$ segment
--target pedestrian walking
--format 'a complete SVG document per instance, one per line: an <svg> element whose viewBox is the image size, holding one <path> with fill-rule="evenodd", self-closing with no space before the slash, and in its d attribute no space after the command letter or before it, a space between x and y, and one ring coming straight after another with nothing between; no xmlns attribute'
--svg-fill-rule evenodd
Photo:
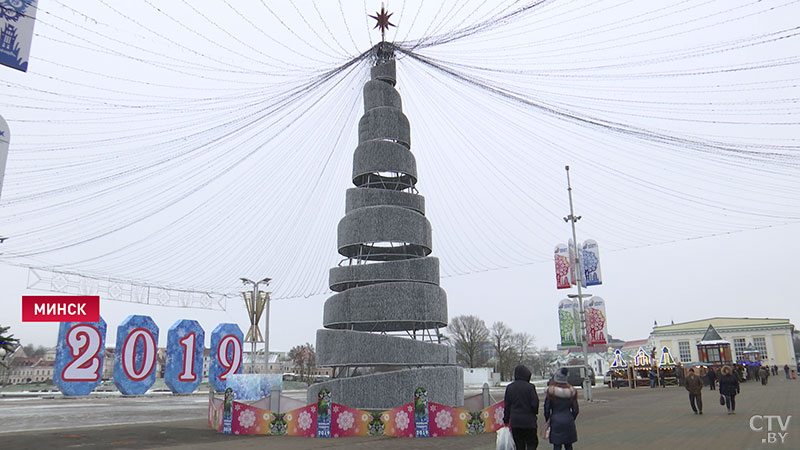
<svg viewBox="0 0 800 450"><path fill-rule="evenodd" d="M656 384L657 380L655 372L651 369L650 369L648 373L648 375L650 382L650 388L654 388Z"/></svg>
<svg viewBox="0 0 800 450"><path fill-rule="evenodd" d="M548 386L545 393L544 410L545 420L549 422L550 430L549 442L553 444L553 450L573 450L572 444L577 441L577 433L575 420L579 413L577 394L576 389L567 383L567 371L563 367L555 375L552 384Z"/></svg>
<svg viewBox="0 0 800 450"><path fill-rule="evenodd" d="M537 419L539 400L534 385L530 383L531 371L525 366L520 364L514 368L514 381L507 386L504 397L504 414L503 421L505 425L510 426L514 443L517 450L534 450L538 447L537 424Z"/></svg>
<svg viewBox="0 0 800 450"><path fill-rule="evenodd" d="M717 375L713 367L709 367L708 370L706 377L708 381L710 391L711 390L715 390L717 378Z"/></svg>
<svg viewBox="0 0 800 450"><path fill-rule="evenodd" d="M659 370L659 382L663 389L664 387L665 389L665 371L661 370Z"/></svg>
<svg viewBox="0 0 800 450"><path fill-rule="evenodd" d="M689 393L690 406L695 414L702 414L703 407L701 391L703 387L703 383L699 376L695 374L694 370L692 367L685 379L685 388Z"/></svg>
<svg viewBox="0 0 800 450"><path fill-rule="evenodd" d="M741 365L736 365L734 369L734 371L733 375L736 376L739 381L742 382L745 380L744 369Z"/></svg>
<svg viewBox="0 0 800 450"><path fill-rule="evenodd" d="M729 414L735 414L735 410L736 406L735 399L740 390L740 386L738 380L731 372L731 368L725 365L722 369L722 375L719 381L719 392L724 399L725 405Z"/></svg>
<svg viewBox="0 0 800 450"><path fill-rule="evenodd" d="M788 365L789 364L785 364L783 369L784 369L786 379L788 380L791 379L790 376L790 369Z"/></svg>
<svg viewBox="0 0 800 450"><path fill-rule="evenodd" d="M763 385L767 385L769 375L769 371L763 366L759 368L759 375L761 380L761 384Z"/></svg>

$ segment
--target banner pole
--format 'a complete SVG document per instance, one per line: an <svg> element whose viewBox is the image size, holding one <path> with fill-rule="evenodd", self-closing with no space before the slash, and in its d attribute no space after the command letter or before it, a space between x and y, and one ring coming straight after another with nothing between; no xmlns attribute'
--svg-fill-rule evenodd
<svg viewBox="0 0 800 450"><path fill-rule="evenodd" d="M581 216L575 216L574 213L572 191L569 175L569 168L568 164L565 168L567 176L570 211L570 215L564 218L565 222L570 222L574 246L574 265L576 273L576 282L578 294L580 320L581 324L581 331L582 349L584 361L584 377L583 381L584 397L586 401L592 402L592 391L591 380L589 376L588 345L587 331L582 289L584 275L580 260L580 251L576 233L576 222L581 219Z"/></svg>

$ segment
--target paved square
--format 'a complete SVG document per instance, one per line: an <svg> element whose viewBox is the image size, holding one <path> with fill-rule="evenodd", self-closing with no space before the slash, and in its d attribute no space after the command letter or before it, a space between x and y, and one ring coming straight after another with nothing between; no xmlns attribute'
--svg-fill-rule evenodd
<svg viewBox="0 0 800 450"><path fill-rule="evenodd" d="M369 438L316 439L284 437L221 435L206 427L204 404L198 398L164 396L163 401L174 404L160 413L155 411L154 399L115 399L103 398L38 400L3 402L7 420L18 421L35 420L25 427L10 427L8 423L0 426L0 440L5 448L139 448L220 449L230 450L259 447L292 450L321 449L358 449L405 450L414 449L459 450L494 450L494 434L427 439ZM575 449L609 449L618 450L699 448L708 449L800 449L800 380L788 381L777 375L765 386L752 382L742 384L741 394L737 398L737 415L727 415L725 407L719 405L719 391L703 390L704 415L695 415L690 408L687 391L681 387L622 389L597 388L593 404L582 403L577 423L579 440ZM79 421L82 427L35 431L31 429L47 427L50 416L63 415L71 401L80 407ZM762 431L751 431L750 421L754 415L781 417L773 420L773 433L786 433L782 444L778 434L768 435L768 418L753 418L753 425ZM167 422L187 415L187 411L194 412L196 419ZM122 425L107 425L113 423L146 421L153 423ZM550 449L551 444L542 442L539 449ZM107 408L119 401L116 413ZM123 420L107 421L118 413ZM778 428L789 420L785 432ZM23 428L29 431L3 431ZM178 410L181 416L173 417ZM768 439L776 439L771 445Z"/></svg>

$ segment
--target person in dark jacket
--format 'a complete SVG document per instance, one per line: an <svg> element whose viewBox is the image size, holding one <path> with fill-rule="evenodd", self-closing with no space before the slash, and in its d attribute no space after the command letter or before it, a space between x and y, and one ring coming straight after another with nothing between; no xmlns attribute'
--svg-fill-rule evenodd
<svg viewBox="0 0 800 450"><path fill-rule="evenodd" d="M738 380L731 372L731 368L725 365L722 369L722 375L719 381L719 391L725 400L725 404L729 414L735 414L735 397L740 389Z"/></svg>
<svg viewBox="0 0 800 450"><path fill-rule="evenodd" d="M577 393L574 387L567 383L567 369L562 368L555 375L553 381L546 390L544 405L545 420L549 421L550 429L550 435L549 440L553 445L554 450L560 450L562 446L566 450L573 450L572 444L577 441L577 433L575 420L579 412Z"/></svg>
<svg viewBox="0 0 800 450"><path fill-rule="evenodd" d="M531 372L525 365L517 365L514 370L514 381L507 386L504 398L504 424L510 426L513 439L517 450L534 450L538 447L537 426L537 419L539 400L534 385L530 383Z"/></svg>
<svg viewBox="0 0 800 450"><path fill-rule="evenodd" d="M784 369L786 379L788 380L791 379L790 376L790 369L788 365L789 364L785 364L783 369Z"/></svg>
<svg viewBox="0 0 800 450"><path fill-rule="evenodd" d="M769 374L767 367L763 366L762 365L759 369L759 375L761 382L762 385L767 385Z"/></svg>
<svg viewBox="0 0 800 450"><path fill-rule="evenodd" d="M717 376L715 370L711 367L708 368L707 378L710 390L715 390L716 386Z"/></svg>
<svg viewBox="0 0 800 450"><path fill-rule="evenodd" d="M691 368L688 375L685 380L685 388L689 393L690 405L695 414L702 414L702 410L703 408L701 391L703 387L703 383L699 376L695 374L694 369Z"/></svg>

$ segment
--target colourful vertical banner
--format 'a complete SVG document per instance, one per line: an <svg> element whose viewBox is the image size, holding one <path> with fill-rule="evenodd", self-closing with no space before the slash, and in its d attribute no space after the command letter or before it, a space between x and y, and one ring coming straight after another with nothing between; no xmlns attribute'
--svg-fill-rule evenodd
<svg viewBox="0 0 800 450"><path fill-rule="evenodd" d="M577 298L572 303L573 330L574 335L575 339L577 345L581 345L583 341L583 331L581 327L580 302Z"/></svg>
<svg viewBox="0 0 800 450"><path fill-rule="evenodd" d="M576 252L580 249L576 249L576 245L572 239L569 239L568 244L568 250L570 266L569 267L569 278L572 285L578 285L578 274L582 274L583 271L581 267L576 267ZM581 277L582 287L586 287L586 283L585 278ZM582 265L582 261L580 259L577 263L577 265Z"/></svg>
<svg viewBox="0 0 800 450"><path fill-rule="evenodd" d="M559 302L558 306L559 322L561 338L561 345L566 346L573 346L577 345L578 339L577 341L575 330L576 323L573 314L573 300L566 298Z"/></svg>
<svg viewBox="0 0 800 450"><path fill-rule="evenodd" d="M588 345L592 345L607 344L607 326L605 302L601 297L593 296L585 306Z"/></svg>
<svg viewBox="0 0 800 450"><path fill-rule="evenodd" d="M555 269L557 285L557 289L561 289L570 288L570 267L569 250L566 244L557 244L554 251Z"/></svg>
<svg viewBox="0 0 800 450"><path fill-rule="evenodd" d="M39 0L5 0L0 3L0 64L22 71L27 71L28 63L36 12Z"/></svg>
<svg viewBox="0 0 800 450"><path fill-rule="evenodd" d="M415 437L429 437L430 433L429 426L429 410L427 390L421 387L415 390L414 397L414 409L415 431Z"/></svg>
<svg viewBox="0 0 800 450"><path fill-rule="evenodd" d="M331 394L329 390L323 388L318 392L317 407L317 430L316 437L321 438L331 438Z"/></svg>
<svg viewBox="0 0 800 450"><path fill-rule="evenodd" d="M583 265L585 286L602 285L602 278L600 266L599 249L597 242L591 239L583 242L582 246L581 263Z"/></svg>
<svg viewBox="0 0 800 450"><path fill-rule="evenodd" d="M224 393L223 407L222 424L222 434L231 434L233 425L234 401L235 395L232 388L227 388Z"/></svg>

